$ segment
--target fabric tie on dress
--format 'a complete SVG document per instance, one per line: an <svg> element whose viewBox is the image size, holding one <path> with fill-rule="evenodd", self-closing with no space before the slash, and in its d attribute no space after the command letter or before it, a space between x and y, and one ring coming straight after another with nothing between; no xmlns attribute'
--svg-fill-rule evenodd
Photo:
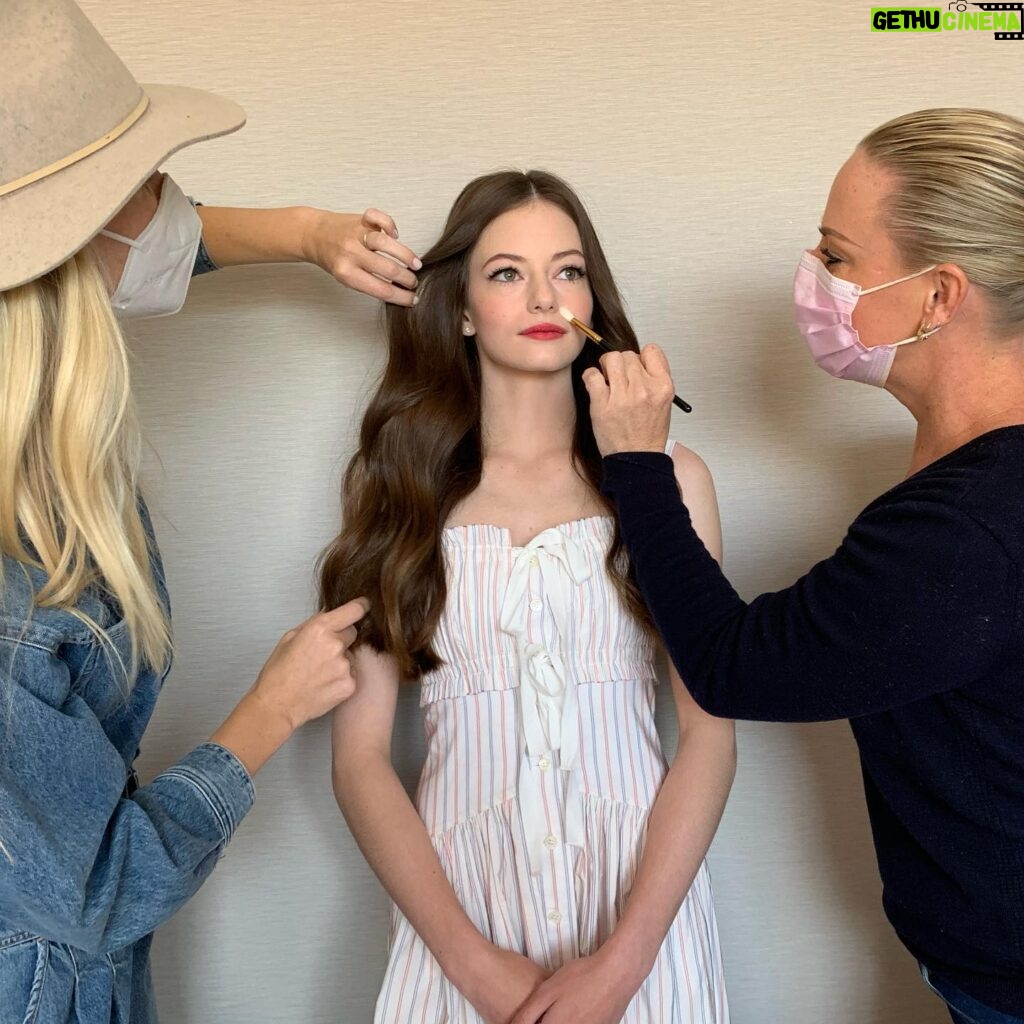
<svg viewBox="0 0 1024 1024"><path fill-rule="evenodd" d="M542 532L516 554L501 608L500 623L503 631L517 637L519 660L519 688L522 723L521 743L526 756L521 758L518 791L532 874L540 873L549 841L543 791L544 765L552 766L552 752L559 751L559 768L564 775L566 816L564 841L570 845L583 846L583 813L582 774L579 762L579 740L576 683L568 677L561 651L551 651L541 644L527 639L526 632L530 602L530 568L537 566L555 623L560 648L566 643L572 585L580 585L592 575L583 545L554 527Z"/></svg>

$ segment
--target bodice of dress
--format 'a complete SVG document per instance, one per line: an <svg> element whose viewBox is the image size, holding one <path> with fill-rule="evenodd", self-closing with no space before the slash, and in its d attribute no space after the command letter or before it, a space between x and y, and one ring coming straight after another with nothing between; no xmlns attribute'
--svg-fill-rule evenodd
<svg viewBox="0 0 1024 1024"><path fill-rule="evenodd" d="M653 681L652 642L626 612L604 568L613 521L607 517L592 517L546 529L522 547L511 547L506 530L486 525L455 527L444 532L449 595L435 642L445 665L423 679L422 702L428 709L428 732L439 730L450 739L431 752L442 760L448 780L465 769L469 754L466 741L456 739L462 715L473 714L457 702L484 700L500 691L515 691L515 735L501 736L515 749L497 756L507 758L506 785L513 785L519 802L532 872L539 872L546 852L554 843L582 846L583 778L580 692L593 684L626 680ZM565 809L559 837L550 827L552 801L546 789L553 771L561 781L558 803ZM472 814L508 795L500 785L467 811ZM484 731L512 733L512 725L504 727ZM472 779L465 779L465 790L472 791Z"/></svg>

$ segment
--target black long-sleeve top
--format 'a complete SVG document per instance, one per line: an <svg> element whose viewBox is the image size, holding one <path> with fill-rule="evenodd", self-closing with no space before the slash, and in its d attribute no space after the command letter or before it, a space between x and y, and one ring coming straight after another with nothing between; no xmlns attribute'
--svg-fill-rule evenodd
<svg viewBox="0 0 1024 1024"><path fill-rule="evenodd" d="M887 913L902 941L918 959L982 1002L1009 1014L1024 1015L1024 626L1020 597L1024 556L1024 426L1012 426L978 437L890 489L859 514L836 552L786 589L743 602L694 532L667 455L627 452L605 458L603 490L614 502L641 590L678 671L701 707L715 715L750 720L800 722L849 718L858 745Z"/></svg>

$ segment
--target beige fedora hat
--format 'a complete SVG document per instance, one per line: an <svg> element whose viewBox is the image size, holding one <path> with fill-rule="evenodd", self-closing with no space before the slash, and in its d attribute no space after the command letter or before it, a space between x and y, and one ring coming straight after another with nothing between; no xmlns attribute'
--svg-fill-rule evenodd
<svg viewBox="0 0 1024 1024"><path fill-rule="evenodd" d="M0 292L43 275L83 247L167 157L188 144L236 131L245 121L245 113L236 103L194 88L163 85L140 85L72 0L0 0L0 36L3 52L3 70L0 74Z"/></svg>

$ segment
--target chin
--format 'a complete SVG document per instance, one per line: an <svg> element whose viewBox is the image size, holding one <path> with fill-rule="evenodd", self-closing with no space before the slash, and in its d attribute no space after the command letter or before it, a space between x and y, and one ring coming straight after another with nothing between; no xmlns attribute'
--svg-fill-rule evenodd
<svg viewBox="0 0 1024 1024"><path fill-rule="evenodd" d="M506 354L500 358L491 360L498 372L512 372L520 374L555 374L569 371L582 350L579 345L573 345L570 349L563 345L548 343L552 346L548 349L536 349L530 352L518 351Z"/></svg>
<svg viewBox="0 0 1024 1024"><path fill-rule="evenodd" d="M563 353L552 353L548 355L530 359L517 360L513 365L519 372L543 374L559 374L569 372L573 364L575 357L571 357Z"/></svg>

